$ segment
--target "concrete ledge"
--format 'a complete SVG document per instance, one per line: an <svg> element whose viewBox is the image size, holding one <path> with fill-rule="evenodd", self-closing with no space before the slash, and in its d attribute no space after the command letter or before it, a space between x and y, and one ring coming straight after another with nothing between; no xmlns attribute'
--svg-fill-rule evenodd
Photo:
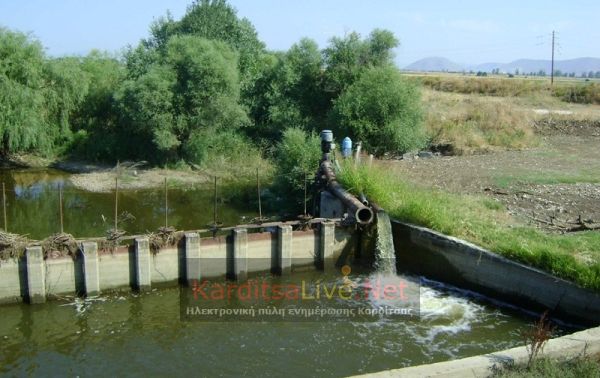
<svg viewBox="0 0 600 378"><path fill-rule="evenodd" d="M525 346L487 354L450 361L391 370L362 375L359 377L370 377L374 378L389 377L486 377L492 374L494 366L500 368L504 364L525 364L528 360L528 353ZM600 354L600 326L554 339L548 341L539 356L562 360Z"/></svg>
<svg viewBox="0 0 600 378"><path fill-rule="evenodd" d="M600 294L580 287L572 282L567 281L535 268L508 259L465 241L422 227L393 220L392 226L398 266L401 271L405 270L476 292L531 310L541 312L548 310L553 318L580 325L595 326L600 325Z"/></svg>
<svg viewBox="0 0 600 378"><path fill-rule="evenodd" d="M135 238L135 255L136 277L136 285L139 291L147 291L151 289L151 257L148 238Z"/></svg>
<svg viewBox="0 0 600 378"><path fill-rule="evenodd" d="M279 274L286 275L291 272L292 262L292 258L293 232L291 226L278 226L278 245L276 270L277 270Z"/></svg>
<svg viewBox="0 0 600 378"><path fill-rule="evenodd" d="M246 229L238 228L233 230L233 256L234 274L235 278L239 281L244 281L247 279L248 267L248 234Z"/></svg>
<svg viewBox="0 0 600 378"><path fill-rule="evenodd" d="M129 288L148 290L154 285L176 285L187 280L226 276L243 280L248 274L274 272L292 273L294 269L314 269L315 260L319 258L321 237L318 225L324 222L332 223L328 228L334 229L334 235L328 234L327 255L336 260L344 251L354 249L354 228L337 227L329 220L320 219L310 223L316 227L306 230L293 230L294 222L276 222L263 225L269 231L251 232L252 228L240 226L228 236L203 237L196 231L185 232L185 240L176 246L166 246L157 251L150 251L148 238L136 237L132 242L109 251L99 249L96 240L80 240L81 255L77 259L65 258L45 258L39 246L29 247L23 258L0 261L0 304L18 302L27 300L33 303L42 302L55 295L94 295L101 292Z"/></svg>
<svg viewBox="0 0 600 378"><path fill-rule="evenodd" d="M186 270L186 279L189 285L193 280L200 280L201 278L200 244L201 243L200 238L198 233L185 233L185 248Z"/></svg>
<svg viewBox="0 0 600 378"><path fill-rule="evenodd" d="M83 268L85 287L86 295L90 296L99 294L100 292L99 270L98 253L97 243L93 242L85 242L81 244L81 248L83 259Z"/></svg>
<svg viewBox="0 0 600 378"><path fill-rule="evenodd" d="M332 271L335 267L334 245L335 239L335 224L331 222L325 222L321 224L320 233L320 256L319 261L322 265L324 271Z"/></svg>
<svg viewBox="0 0 600 378"><path fill-rule="evenodd" d="M40 245L26 248L27 274L28 296L30 304L44 303L46 300L46 272L43 255L42 248Z"/></svg>

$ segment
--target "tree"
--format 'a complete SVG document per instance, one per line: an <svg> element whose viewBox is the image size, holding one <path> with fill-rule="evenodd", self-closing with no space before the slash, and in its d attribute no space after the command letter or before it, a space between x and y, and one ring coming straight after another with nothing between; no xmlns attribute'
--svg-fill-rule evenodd
<svg viewBox="0 0 600 378"><path fill-rule="evenodd" d="M386 30L375 29L366 40L361 40L360 35L355 32L349 33L346 37L342 38L335 37L330 40L330 44L323 52L326 67L325 72L325 89L330 95L331 100L337 98L344 90L358 79L363 71L371 67L381 67L393 64L393 54L392 50L399 45L399 41L394 37L393 33Z"/></svg>
<svg viewBox="0 0 600 378"><path fill-rule="evenodd" d="M0 28L0 129L1 145L0 152L5 156L12 153L34 151L44 154L52 153L56 146L70 138L70 119L72 114L83 99L87 91L87 80L78 66L78 60L70 58L48 60L45 56L41 44L28 35Z"/></svg>
<svg viewBox="0 0 600 378"><path fill-rule="evenodd" d="M389 66L387 67L377 67L369 69L336 100L331 115L332 126L336 131L338 135L349 135L352 139L363 142L368 151L380 155L389 152L400 154L413 149L422 147L424 143L424 136L421 126L421 118L420 97L417 87L405 80L396 68Z"/></svg>
<svg viewBox="0 0 600 378"><path fill-rule="evenodd" d="M302 198L304 187L304 175L309 176L317 170L321 156L320 141L319 137L314 133L310 133L298 128L291 127L284 131L281 142L277 145L275 162L276 162L279 174L276 179L276 184L284 192L288 193L288 198L294 198L298 200Z"/></svg>
<svg viewBox="0 0 600 378"><path fill-rule="evenodd" d="M303 39L298 43L293 45L286 53L272 54L265 63L263 72L255 87L255 92L251 94L252 98L251 114L256 126L250 134L256 139L262 139L279 140L284 130L289 127L295 127L307 130L315 129L324 124L326 115L329 108L328 99L322 92L323 60L317 44L313 40Z"/></svg>
<svg viewBox="0 0 600 378"><path fill-rule="evenodd" d="M160 19L152 25L151 30L152 35L150 40L146 42L146 45L164 49L170 38L176 35L191 35L211 40L223 42L239 53L239 64L241 84L244 91L252 86L259 68L260 56L265 50L264 43L260 41L253 25L245 18L238 18L236 10L224 0L197 0L187 8L186 13L180 21L174 21L169 14L164 18Z"/></svg>
<svg viewBox="0 0 600 378"><path fill-rule="evenodd" d="M152 64L147 72L135 79L127 80L116 95L123 117L123 123L128 126L124 132L136 136L136 144L128 150L149 159L162 161L181 158L187 155L195 156L186 144L195 134L211 131L235 130L248 124L247 115L239 103L240 93L236 53L223 43L187 35L171 37L165 49L165 55L161 63Z"/></svg>

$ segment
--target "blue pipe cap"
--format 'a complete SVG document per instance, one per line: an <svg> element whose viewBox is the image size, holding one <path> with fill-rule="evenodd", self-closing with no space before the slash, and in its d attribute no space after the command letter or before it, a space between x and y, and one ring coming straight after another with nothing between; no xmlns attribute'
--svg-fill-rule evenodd
<svg viewBox="0 0 600 378"><path fill-rule="evenodd" d="M349 137L345 137L342 142L342 149L352 149L352 141Z"/></svg>
<svg viewBox="0 0 600 378"><path fill-rule="evenodd" d="M333 142L333 134L331 130L322 130L320 134L321 140L321 141L326 142Z"/></svg>

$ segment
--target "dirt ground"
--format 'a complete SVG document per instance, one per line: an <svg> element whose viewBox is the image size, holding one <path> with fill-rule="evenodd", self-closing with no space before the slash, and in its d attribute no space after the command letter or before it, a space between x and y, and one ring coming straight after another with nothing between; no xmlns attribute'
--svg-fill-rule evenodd
<svg viewBox="0 0 600 378"><path fill-rule="evenodd" d="M573 122L562 120L538 122L536 129L540 142L538 147L521 151L503 151L473 156L434 156L430 158L415 157L406 159L380 162L411 182L445 191L464 194L483 194L501 203L512 214L524 221L542 228L560 232L575 231L600 228L600 122Z"/></svg>
<svg viewBox="0 0 600 378"><path fill-rule="evenodd" d="M172 170L156 168L149 169L137 168L130 168L128 169L122 169L119 174L119 189L142 189L162 187L166 178L170 186L188 187L209 182L210 177L204 173L193 171ZM60 168L74 173L69 179L75 187L92 192L109 192L114 190L116 173L114 168L103 167L71 162L69 163L64 163ZM68 168L63 165L69 164Z"/></svg>

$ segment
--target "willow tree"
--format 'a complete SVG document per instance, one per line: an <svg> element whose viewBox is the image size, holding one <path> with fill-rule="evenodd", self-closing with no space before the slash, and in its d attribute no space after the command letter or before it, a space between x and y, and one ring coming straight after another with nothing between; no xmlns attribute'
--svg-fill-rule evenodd
<svg viewBox="0 0 600 378"><path fill-rule="evenodd" d="M202 135L206 133L215 133L235 130L248 124L248 119L244 109L240 104L240 88L237 64L237 53L223 43L192 36L174 36L169 40L163 57L149 68L148 72L133 80L127 80L116 96L124 117L123 124L137 139L131 141L132 147L147 151L145 158L156 160L175 159L186 157L197 161L196 149L201 148Z"/></svg>
<svg viewBox="0 0 600 378"><path fill-rule="evenodd" d="M42 45L28 35L0 28L0 131L1 143L0 152L5 156L13 153L29 151L39 153L49 153L57 146L70 138L70 117L85 96L87 89L87 82L80 69L76 60L70 59L47 59L44 54Z"/></svg>

